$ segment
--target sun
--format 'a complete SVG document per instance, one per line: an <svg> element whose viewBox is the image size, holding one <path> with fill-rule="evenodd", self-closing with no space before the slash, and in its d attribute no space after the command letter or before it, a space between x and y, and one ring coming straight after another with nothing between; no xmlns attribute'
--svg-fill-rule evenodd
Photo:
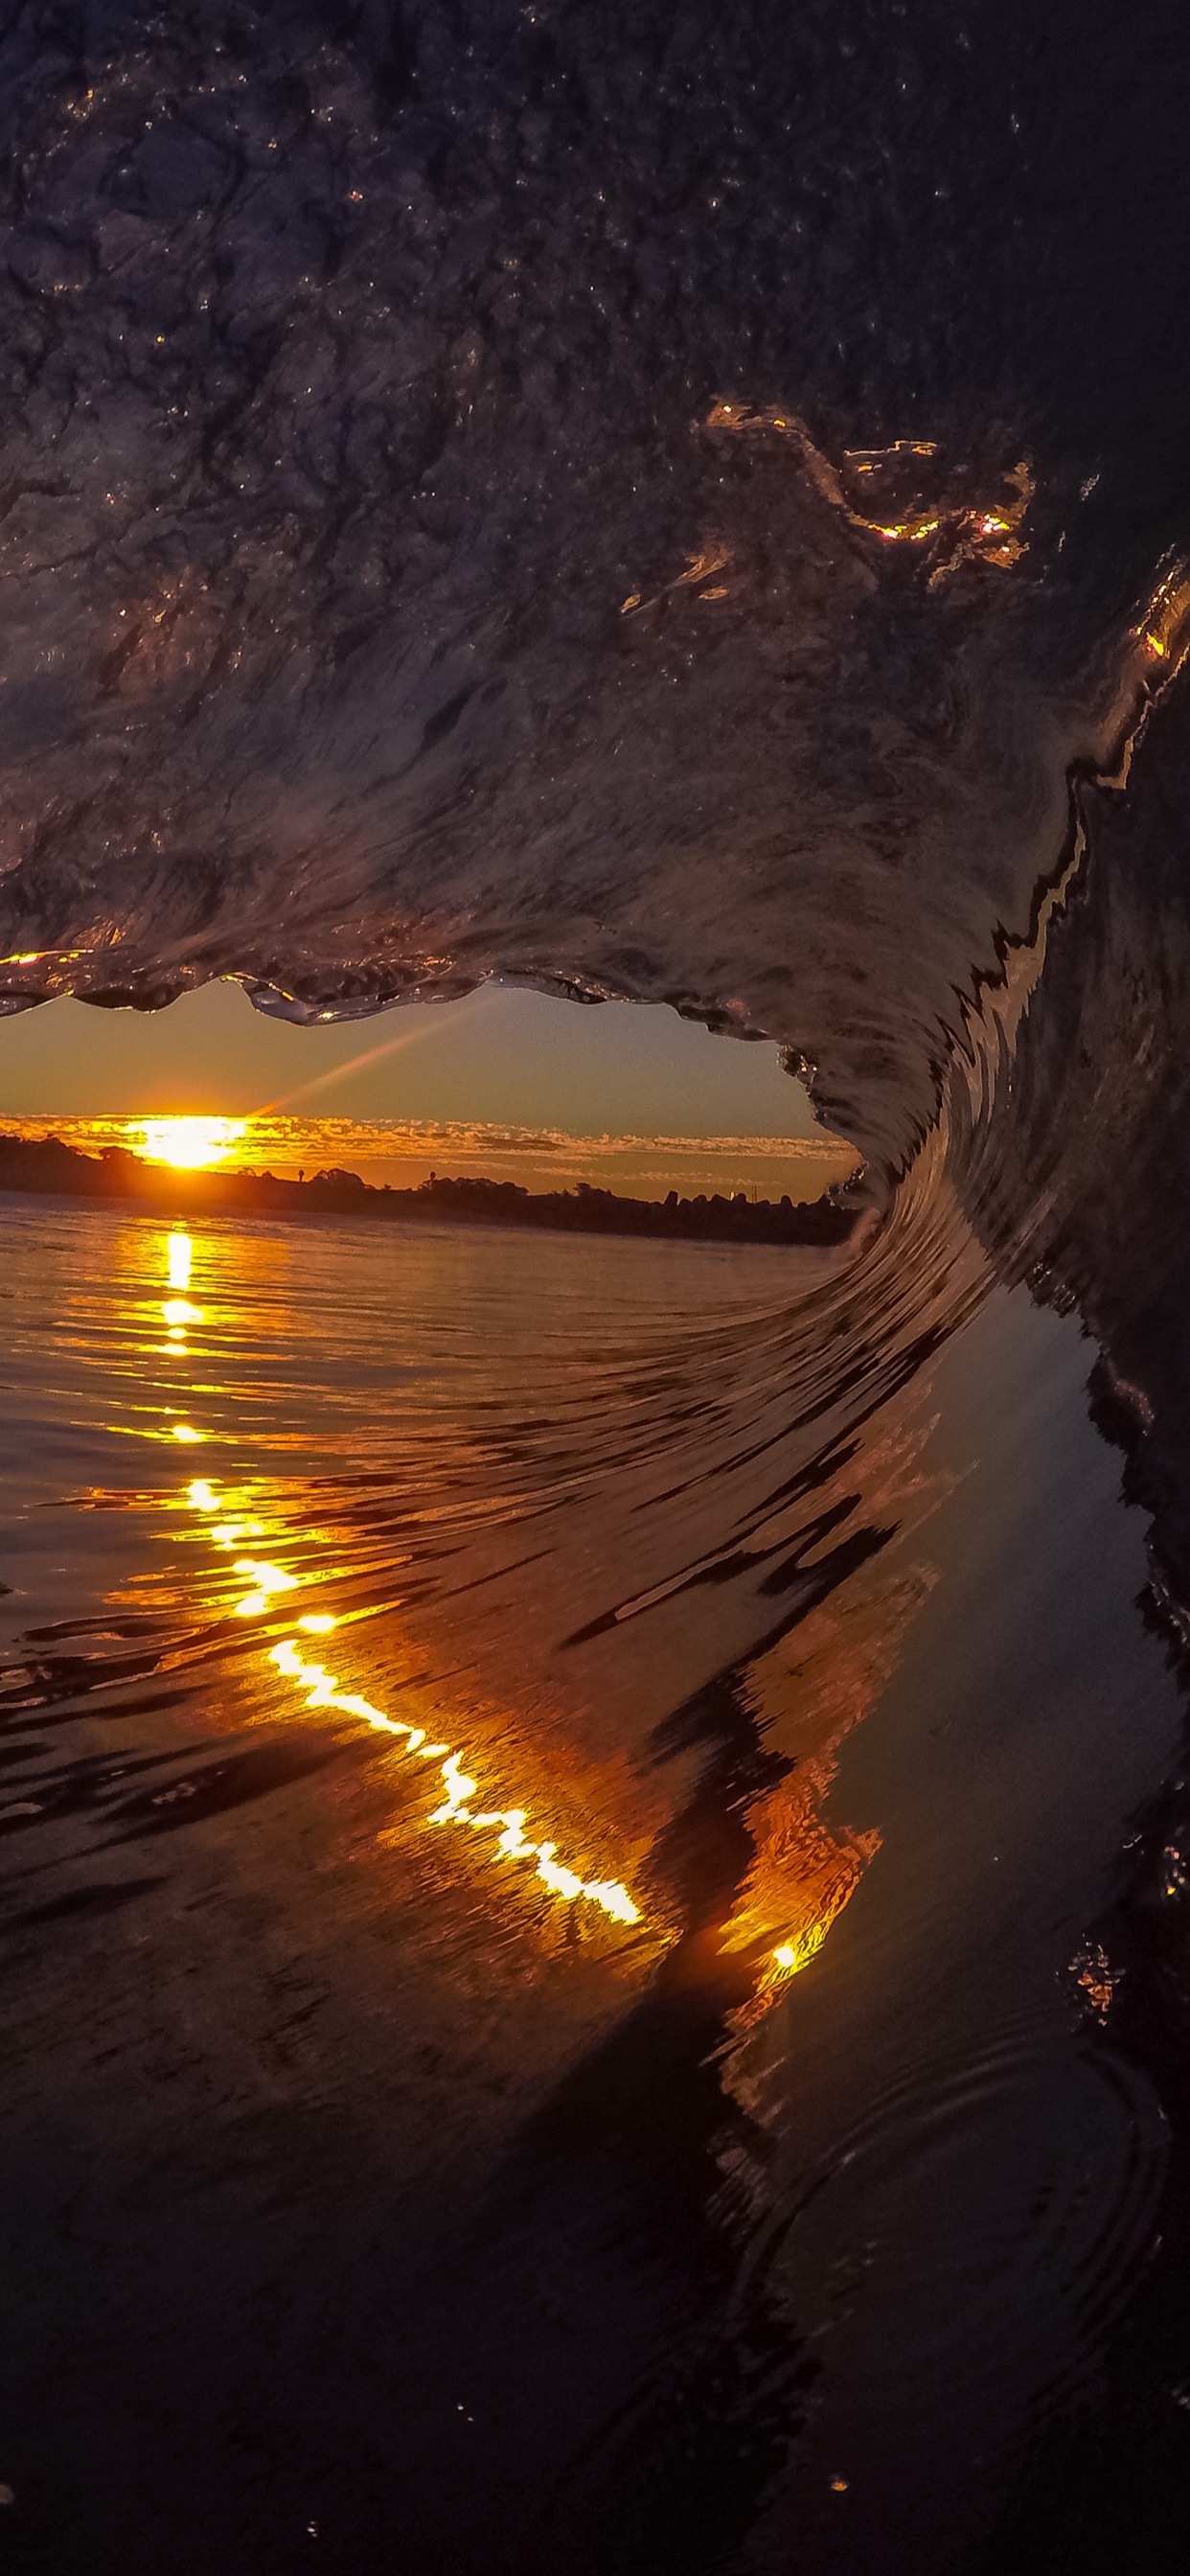
<svg viewBox="0 0 1190 2576"><path fill-rule="evenodd" d="M210 1169L223 1161L246 1131L247 1122L218 1117L172 1116L130 1122L127 1132L136 1152L145 1160L164 1163L178 1169Z"/></svg>

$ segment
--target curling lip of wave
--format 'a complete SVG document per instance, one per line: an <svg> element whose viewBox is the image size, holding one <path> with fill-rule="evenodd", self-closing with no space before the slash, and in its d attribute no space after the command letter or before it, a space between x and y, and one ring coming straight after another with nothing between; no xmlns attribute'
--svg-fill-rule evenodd
<svg viewBox="0 0 1190 2576"><path fill-rule="evenodd" d="M228 0L203 35L130 9L97 15L82 78L16 19L0 35L9 228L0 320L13 371L7 456L13 500L0 528L6 647L0 702L0 1009L16 1010L66 990L99 1004L155 1007L216 974L237 974L259 1008L297 1021L363 1016L400 999L448 998L497 973L582 999L664 1000L715 1027L774 1038L819 1071L822 1110L871 1159L897 1169L933 1117L961 979L995 967L997 931L1020 937L1062 826L1066 768L1103 734L1103 686L1076 593L1051 584L1061 512L1078 528L1077 483L993 436L966 456L954 431L874 442L878 423L814 403L815 276L796 265L808 195L842 251L847 211L812 181L828 125L790 154L788 117L803 88L795 40L786 85L758 82L746 34L701 65L730 194L747 180L755 237L725 259L722 203L707 206L688 66L661 76L675 110L663 149L640 105L646 29L610 18L594 75L566 24L428 20L382 114L364 59L318 10L289 12L283 83L271 20ZM764 235L787 281L779 346ZM803 351L799 412L783 410L792 346ZM669 312L657 268L692 287Z"/></svg>

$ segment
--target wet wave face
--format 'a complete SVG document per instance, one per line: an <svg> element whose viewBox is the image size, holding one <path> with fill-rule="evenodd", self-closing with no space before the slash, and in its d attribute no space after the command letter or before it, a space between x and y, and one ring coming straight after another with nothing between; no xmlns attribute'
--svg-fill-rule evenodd
<svg viewBox="0 0 1190 2576"><path fill-rule="evenodd" d="M1163 142L1174 106L1155 27L1143 82L1108 11L1038 36L1025 11L788 11L758 0L730 23L696 10L395 6L207 7L176 22L133 6L9 7L0 22L6 187L2 784L7 1005L59 990L150 1005L213 973L240 974L261 1006L300 1019L455 993L496 970L569 993L667 999L715 1024L768 1034L822 1068L822 1097L862 1145L898 1160L928 1117L959 991L995 965L997 933L1021 934L1061 833L1067 763L1111 750L1127 628L1179 520L1150 399L1177 445L1184 212ZM1097 188L1077 175L1092 132Z"/></svg>
<svg viewBox="0 0 1190 2576"><path fill-rule="evenodd" d="M1186 997L1185 34L1158 11L1139 62L1115 14L817 8L214 7L175 18L98 3L0 9L5 246L0 797L5 1008L57 994L153 1008L216 973L298 1021L450 996L497 972L582 999L649 998L786 1048L867 1159L871 1202L841 1254L579 1243L208 1221L174 1234L111 1210L5 1210L4 1918L18 2103L4 2150L22 2245L12 2485L47 2569L287 2569L311 2547L354 2575L402 2550L467 2573L641 2570L1115 2576L1186 2525L1190 1820L1180 1744L1190 1586Z"/></svg>

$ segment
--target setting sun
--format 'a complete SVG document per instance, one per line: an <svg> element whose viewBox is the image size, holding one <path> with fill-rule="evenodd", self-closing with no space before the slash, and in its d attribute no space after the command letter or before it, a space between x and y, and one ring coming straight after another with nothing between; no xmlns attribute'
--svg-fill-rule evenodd
<svg viewBox="0 0 1190 2576"><path fill-rule="evenodd" d="M212 1116L171 1116L130 1122L127 1132L136 1152L146 1160L165 1163L177 1169L207 1169L221 1162L245 1133L247 1122Z"/></svg>

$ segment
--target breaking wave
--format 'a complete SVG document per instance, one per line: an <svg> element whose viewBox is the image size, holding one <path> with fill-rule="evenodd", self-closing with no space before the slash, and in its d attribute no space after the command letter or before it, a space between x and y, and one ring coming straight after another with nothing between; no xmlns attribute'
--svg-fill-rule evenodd
<svg viewBox="0 0 1190 2576"><path fill-rule="evenodd" d="M600 1344L575 1293L568 1376L550 1342L538 1380L482 1387L483 1322L459 1405L332 1498L346 1576L380 1583L400 1479L443 1474L463 1532L447 1570L427 1548L423 1597L444 1635L504 1508L539 1550L505 1569L512 1620L524 1563L570 1566L579 1511L599 1522L556 1667L594 1651L622 1737L603 1784L611 1854L586 1881L501 1807L485 1817L586 1896L642 1886L671 1947L623 2031L589 2048L512 2154L487 2215L511 2271L532 2181L535 2239L569 2249L579 2191L591 2302L608 2174L657 2228L684 2219L679 2322L607 2370L542 2513L584 2509L592 2564L643 2567L680 2510L682 2568L734 2565L809 2408L812 2377L788 2320L814 2310L795 2193L754 2241L766 2188L752 2038L864 1883L880 1834L838 1824L829 1801L843 1745L891 1679L930 1585L903 1543L949 1491L927 1451L933 1367L1006 1285L1079 1320L1095 1344L1090 1401L1149 1529L1143 1612L1182 1676L1190 1637L1190 1237L1182 1213L1189 1115L1190 891L1181 824L1190 759L1181 152L1175 19L1155 13L1143 78L1106 7L1037 30L1024 7L786 9L455 5L212 7L174 23L136 5L0 7L0 115L8 228L0 297L7 405L0 469L0 1007L15 1012L69 991L96 1005L156 1008L215 975L238 976L259 1009L303 1022L449 999L495 974L575 998L663 1001L719 1030L776 1040L866 1163L868 1206L844 1259L671 1328L634 1313ZM1151 1798L1075 1965L1077 2007L1098 2014L1071 2119L1105 2150L1075 2225L1063 2149L992 2213L1024 2233L1065 2192L1026 2323L1029 2424L996 2419L1003 2459L1106 2381L1141 2454L1185 2274L1187 1981L1154 1892L1183 1886L1188 1793L1179 1771ZM1015 2156L1048 2105L1048 1998L874 2081L872 2108L826 2128L821 2240L830 2281L854 2253L850 2193L936 2135L942 2161L988 2102ZM635 1642L664 1623L671 1701L631 1734ZM1141 2358L1103 2359L1151 2251L1159 2324ZM108 1687L114 1666L44 1678L22 1648L15 1711ZM238 1650L227 1603L216 1631L152 1632L142 1666ZM935 2310L929 2367L982 2407L1008 2365L956 2365ZM818 2497L803 2527L815 2567L839 2564ZM472 2313L461 2267L437 2359ZM848 2574L889 2563L861 2520ZM701 2441L723 2519L699 2527ZM659 2072L679 2109L653 2138ZM528 2421L545 2382L521 2350ZM334 1437L367 1445L350 1405ZM633 1821L643 1769L652 1835Z"/></svg>

